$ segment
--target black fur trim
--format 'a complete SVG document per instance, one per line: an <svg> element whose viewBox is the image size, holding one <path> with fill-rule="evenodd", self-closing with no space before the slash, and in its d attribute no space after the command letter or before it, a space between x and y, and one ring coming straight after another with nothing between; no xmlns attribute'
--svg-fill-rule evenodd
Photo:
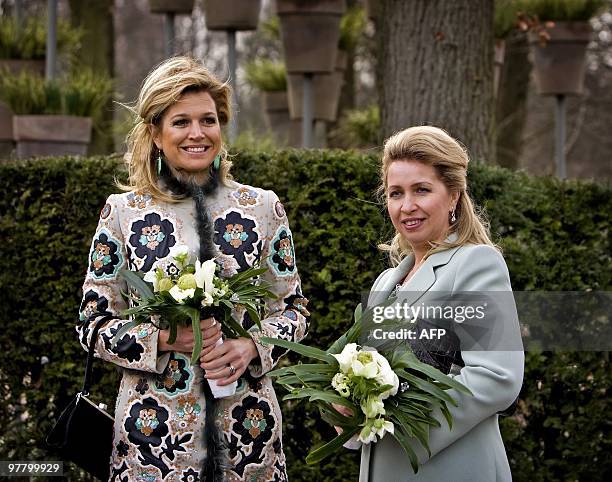
<svg viewBox="0 0 612 482"><path fill-rule="evenodd" d="M196 213L196 227L199 239L199 259L203 261L214 258L217 253L213 240L213 224L205 201L214 195L219 185L219 170L211 169L207 182L202 185L188 184L174 178L164 162L159 180L176 196L183 198L191 197L194 201ZM226 471L230 468L229 461L229 448L221 426L217 425L216 415L218 405L207 382L203 384L206 402L205 418L205 435L207 454L202 471L206 481L223 481Z"/></svg>

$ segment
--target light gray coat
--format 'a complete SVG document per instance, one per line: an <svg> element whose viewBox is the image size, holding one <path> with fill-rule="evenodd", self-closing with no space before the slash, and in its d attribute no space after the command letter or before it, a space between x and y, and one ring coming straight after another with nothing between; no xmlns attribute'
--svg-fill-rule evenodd
<svg viewBox="0 0 612 482"><path fill-rule="evenodd" d="M503 342L487 350L467 350L463 347L474 340L463 340L459 334L461 354L465 366L453 377L470 389L473 396L450 390L449 394L459 402L457 407L449 406L453 419L453 429L449 428L440 412L434 413L442 426L429 430L430 457L416 440L412 445L419 458L420 470L414 475L407 456L394 438L388 434L376 444L370 444L362 447L360 482L436 481L477 482L511 481L512 477L498 425L498 413L508 408L518 396L522 383L524 367L524 354L520 347L520 330L513 300L493 321L496 331L503 334ZM467 245L432 254L408 282L399 288L398 299L404 294L411 303L421 302L436 291L457 292L474 291L478 292L511 291L510 278L504 259L496 249L485 245ZM414 257L408 256L396 267L384 271L374 283L368 301L370 307L385 301L397 284L401 283L414 264ZM509 350L506 342L510 336L514 341L515 349Z"/></svg>

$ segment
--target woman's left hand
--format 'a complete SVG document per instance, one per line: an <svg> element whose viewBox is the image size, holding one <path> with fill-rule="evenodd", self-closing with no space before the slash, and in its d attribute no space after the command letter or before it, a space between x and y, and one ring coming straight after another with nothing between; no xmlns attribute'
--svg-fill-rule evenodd
<svg viewBox="0 0 612 482"><path fill-rule="evenodd" d="M217 384L221 386L230 384L239 378L245 371L252 360L258 357L258 352L252 339L243 337L236 339L225 339L223 343L219 345L206 348L200 353L200 366L206 371L205 378L217 380ZM231 366L235 370L232 374Z"/></svg>

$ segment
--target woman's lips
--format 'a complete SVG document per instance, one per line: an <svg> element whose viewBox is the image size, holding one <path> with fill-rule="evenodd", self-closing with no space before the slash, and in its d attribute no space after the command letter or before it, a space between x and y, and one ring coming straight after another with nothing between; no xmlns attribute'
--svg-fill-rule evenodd
<svg viewBox="0 0 612 482"><path fill-rule="evenodd" d="M183 150L191 154L200 154L206 152L211 147L209 146L186 146L181 148L183 149Z"/></svg>
<svg viewBox="0 0 612 482"><path fill-rule="evenodd" d="M411 219L409 220L405 220L401 222L401 223L404 228L405 229L409 231L418 229L422 224L424 220L425 219Z"/></svg>

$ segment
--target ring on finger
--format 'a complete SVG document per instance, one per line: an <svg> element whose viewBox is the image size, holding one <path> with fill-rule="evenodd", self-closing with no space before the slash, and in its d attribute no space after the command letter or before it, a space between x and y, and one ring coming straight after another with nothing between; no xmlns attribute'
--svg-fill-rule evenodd
<svg viewBox="0 0 612 482"><path fill-rule="evenodd" d="M233 376L236 372L236 368L231 364L229 366L229 372L230 376Z"/></svg>

